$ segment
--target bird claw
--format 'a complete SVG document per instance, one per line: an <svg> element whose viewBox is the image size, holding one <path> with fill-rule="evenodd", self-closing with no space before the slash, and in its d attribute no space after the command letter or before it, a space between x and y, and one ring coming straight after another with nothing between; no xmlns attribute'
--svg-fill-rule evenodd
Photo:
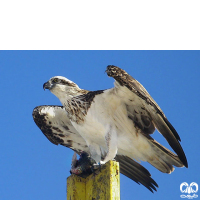
<svg viewBox="0 0 200 200"><path fill-rule="evenodd" d="M101 171L101 167L100 162L98 163L96 163L91 166L91 170L94 175L97 175L95 172L98 168L100 172Z"/></svg>

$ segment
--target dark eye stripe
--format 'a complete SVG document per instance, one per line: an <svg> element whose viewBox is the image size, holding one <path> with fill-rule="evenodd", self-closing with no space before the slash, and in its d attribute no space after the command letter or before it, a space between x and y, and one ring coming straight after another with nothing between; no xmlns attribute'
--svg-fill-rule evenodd
<svg viewBox="0 0 200 200"><path fill-rule="evenodd" d="M64 80L60 80L60 83L64 85L73 86L71 87L76 86L76 84L68 82Z"/></svg>

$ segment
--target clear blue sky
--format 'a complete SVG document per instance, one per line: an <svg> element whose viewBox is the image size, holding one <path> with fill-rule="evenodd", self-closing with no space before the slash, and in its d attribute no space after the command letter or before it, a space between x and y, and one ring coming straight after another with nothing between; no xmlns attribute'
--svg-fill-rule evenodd
<svg viewBox="0 0 200 200"><path fill-rule="evenodd" d="M43 83L53 76L58 75L64 76L78 84L82 89L93 90L106 89L112 87L114 80L108 77L104 72L108 64L117 65L125 70L142 84L148 91L165 113L168 119L176 129L182 140L181 144L185 152L188 159L189 168L176 168L174 172L170 175L162 173L147 163L142 163L150 172L153 178L159 185L158 191L153 194L143 186L138 184L122 175L120 176L121 192L121 200L142 199L180 199L181 193L179 187L182 182L195 182L200 185L199 165L200 163L200 127L199 123L200 81L200 51L0 51L0 56L1 114L0 176L0 199L5 200L36 200L45 199L56 200L66 199L66 179L69 175L71 160L73 152L65 147L53 145L47 139L35 124L32 118L32 112L33 108L39 105L61 105L58 99L48 91L44 91L42 87ZM168 147L166 142L157 132L152 136L157 139L163 144Z"/></svg>

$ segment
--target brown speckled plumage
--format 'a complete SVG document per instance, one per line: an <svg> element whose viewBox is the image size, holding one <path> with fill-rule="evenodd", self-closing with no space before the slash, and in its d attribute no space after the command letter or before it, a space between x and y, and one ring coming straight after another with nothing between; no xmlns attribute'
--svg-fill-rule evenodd
<svg viewBox="0 0 200 200"><path fill-rule="evenodd" d="M34 120L36 124L41 130L44 134L49 140L50 141L54 144L56 144L56 145L64 143L64 140L63 140L54 133L54 130L56 130L56 133L59 129L57 127L53 127L51 124L50 126L48 122L47 124L48 118L48 116L44 115L46 114L41 113L41 109L44 107L39 106L35 108L32 114Z"/></svg>
<svg viewBox="0 0 200 200"><path fill-rule="evenodd" d="M92 102L93 102L95 96L99 94L103 93L104 90L101 90L97 91L91 91L86 93L82 95L77 96L67 100L67 101L64 106L65 106L66 111L68 112L68 116L70 119L78 124L82 123L84 120L85 115L86 117L87 112L90 107Z"/></svg>

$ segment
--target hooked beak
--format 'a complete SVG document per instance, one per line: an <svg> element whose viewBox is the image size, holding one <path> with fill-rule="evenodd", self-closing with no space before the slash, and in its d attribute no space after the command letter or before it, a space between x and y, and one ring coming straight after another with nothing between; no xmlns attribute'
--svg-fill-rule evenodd
<svg viewBox="0 0 200 200"><path fill-rule="evenodd" d="M51 84L48 82L50 81L46 82L43 84L43 89L45 90L46 89L50 89L51 88Z"/></svg>

